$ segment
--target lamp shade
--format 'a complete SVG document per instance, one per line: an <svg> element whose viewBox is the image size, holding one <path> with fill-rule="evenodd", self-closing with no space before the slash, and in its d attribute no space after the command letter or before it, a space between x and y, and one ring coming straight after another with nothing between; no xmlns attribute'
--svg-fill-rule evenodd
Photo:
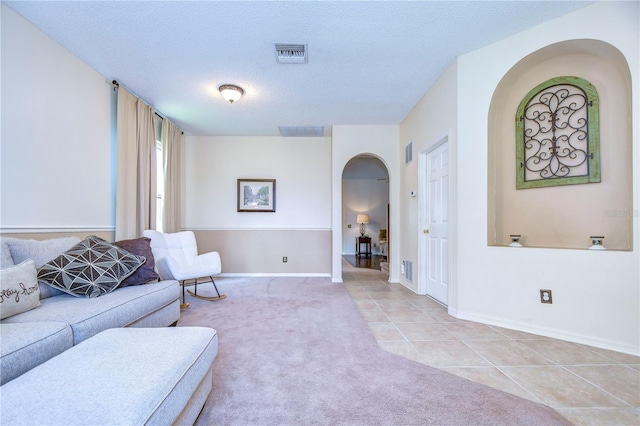
<svg viewBox="0 0 640 426"><path fill-rule="evenodd" d="M226 84L219 87L219 91L224 99L231 103L233 103L237 101L241 98L244 93L243 89L234 85Z"/></svg>
<svg viewBox="0 0 640 426"><path fill-rule="evenodd" d="M356 223L360 224L365 223L369 223L369 218L367 214L358 214L357 217Z"/></svg>

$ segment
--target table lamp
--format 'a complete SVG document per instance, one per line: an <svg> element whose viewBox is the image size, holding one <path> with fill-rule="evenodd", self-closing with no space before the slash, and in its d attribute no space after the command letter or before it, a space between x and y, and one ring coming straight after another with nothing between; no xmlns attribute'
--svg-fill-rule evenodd
<svg viewBox="0 0 640 426"><path fill-rule="evenodd" d="M369 218L367 214L359 214L358 213L356 222L361 225L360 226L360 232L361 236L364 236L366 231L366 224L369 223Z"/></svg>

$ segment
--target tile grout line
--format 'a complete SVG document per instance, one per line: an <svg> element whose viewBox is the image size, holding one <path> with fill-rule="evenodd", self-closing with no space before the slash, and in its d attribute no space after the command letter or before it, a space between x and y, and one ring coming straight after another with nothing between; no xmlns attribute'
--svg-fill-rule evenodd
<svg viewBox="0 0 640 426"><path fill-rule="evenodd" d="M464 344L486 361L494 368L495 368L503 374L510 380L515 384L524 390L530 395L537 401L543 403L539 398L528 389L505 372L497 365L468 344L466 341L462 341Z"/></svg>
<svg viewBox="0 0 640 426"><path fill-rule="evenodd" d="M445 371L448 368L458 368L462 369L467 368L494 368L502 374L511 382L521 389L533 398L532 401L539 401L543 404L558 410L564 410L568 411L575 410L602 409L615 411L616 410L633 410L636 414L640 413L640 407L635 407L620 397L612 394L601 387L583 377L579 374L569 370L570 367L585 366L585 367L594 366L620 365L628 369L633 372L638 372L640 363L627 362L615 359L609 356L591 349L587 345L577 344L582 348L609 361L604 364L568 364L560 362L556 362L548 357L537 351L522 341L531 340L547 340L545 339L559 340L542 336L536 338L532 335L532 339L521 339L512 337L490 325L486 324L485 325L500 335L505 337L505 341L513 341L526 348L527 351L549 361L551 364L539 365L529 365L499 366L490 361L467 343L467 339L462 339L452 334L448 327L449 324L454 324L460 321L454 318L452 321L442 321L430 316L428 311L435 311L435 309L431 309L420 306L414 303L415 299L411 298L404 292L396 292L401 294L398 300L403 300L408 302L413 307L408 309L417 309L435 322L423 324L439 324L455 337L453 340L436 340L434 341L451 342L458 341L463 343L466 347L470 349L482 359L490 365L485 367L473 366L458 366L436 367L430 365L422 361L418 361L428 366ZM597 407L588 405L581 407L572 407L556 406L544 403L528 389L508 374L503 368L514 368L533 368L556 367L560 368L581 380L596 388L598 391L602 391L605 395L612 396L623 404L623 407ZM420 321L393 321L386 310L382 308L377 299L373 299L372 292L368 292L366 286L361 285L360 288L364 289L368 296L367 300L373 300L375 307L383 312L384 316L393 326L404 340L394 340L386 341L375 339L381 342L395 342L404 344L408 343L411 350L419 358L420 354L412 343L398 326L398 323L404 323L404 322L416 324L421 323ZM388 289L395 292L391 284L381 280L379 283L384 285ZM365 280L369 283L377 283L373 276L367 276ZM498 340L503 339L471 339L475 341ZM487 385L496 389L503 390L503 387ZM396 353L396 355L408 358L407 356ZM395 297L390 299L379 299L382 300L395 300ZM353 279L358 281L358 277L354 275ZM364 310L359 305L359 310ZM422 339L415 342L422 342Z"/></svg>
<svg viewBox="0 0 640 426"><path fill-rule="evenodd" d="M598 385L583 377L567 368L565 365L560 365L564 370L586 382L590 384L598 389L620 401L626 405L633 408L638 408L629 403L621 398L604 389ZM589 407L592 408L621 408L619 407Z"/></svg>
<svg viewBox="0 0 640 426"><path fill-rule="evenodd" d="M371 298L378 307L393 326L398 332L405 340L405 341L410 343L409 339L402 332L397 326L389 317L384 309L379 305L375 299ZM415 352L415 348L411 345L414 350Z"/></svg>

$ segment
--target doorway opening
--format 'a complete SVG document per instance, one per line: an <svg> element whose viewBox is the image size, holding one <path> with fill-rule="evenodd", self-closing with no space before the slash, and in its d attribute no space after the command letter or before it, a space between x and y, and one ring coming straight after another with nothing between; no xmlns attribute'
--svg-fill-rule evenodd
<svg viewBox="0 0 640 426"><path fill-rule="evenodd" d="M344 167L342 177L342 256L351 264L356 267L379 269L388 274L389 238L389 173L387 167L378 157L368 154L362 154L352 158Z"/></svg>

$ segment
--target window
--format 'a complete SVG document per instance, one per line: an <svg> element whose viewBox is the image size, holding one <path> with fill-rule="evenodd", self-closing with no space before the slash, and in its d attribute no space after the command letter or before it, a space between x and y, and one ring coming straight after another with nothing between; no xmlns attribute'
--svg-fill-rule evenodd
<svg viewBox="0 0 640 426"><path fill-rule="evenodd" d="M595 87L585 80L577 77L557 77L542 83L528 93L519 105L516 116L516 125L517 189L600 182L599 131L598 96Z"/></svg>
<svg viewBox="0 0 640 426"><path fill-rule="evenodd" d="M156 160L157 166L157 171L156 175L157 181L157 190L156 213L156 230L163 233L163 220L164 198L164 179L163 156L162 141L156 141L157 156Z"/></svg>
<svg viewBox="0 0 640 426"><path fill-rule="evenodd" d="M157 113L154 117L154 121L156 133L156 210L156 230L163 233L163 221L164 199L164 167L162 137L162 119Z"/></svg>

